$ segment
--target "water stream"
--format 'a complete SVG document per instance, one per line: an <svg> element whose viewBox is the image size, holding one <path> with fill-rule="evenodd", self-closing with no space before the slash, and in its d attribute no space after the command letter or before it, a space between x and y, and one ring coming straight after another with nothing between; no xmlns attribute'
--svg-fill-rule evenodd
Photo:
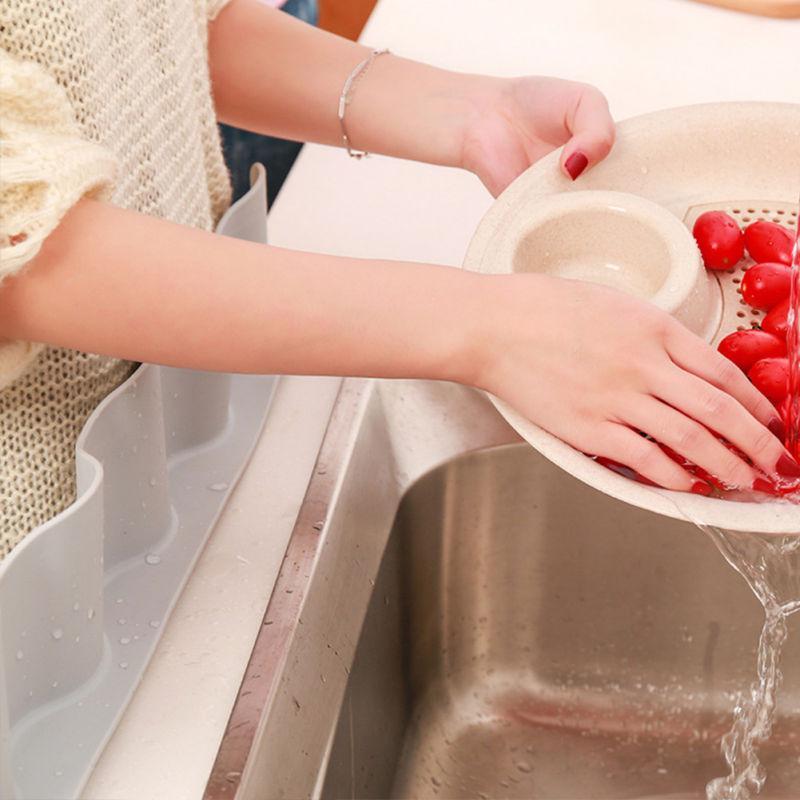
<svg viewBox="0 0 800 800"><path fill-rule="evenodd" d="M706 787L707 800L750 800L760 792L767 777L758 755L758 745L770 737L778 690L781 682L780 657L787 634L787 617L800 609L800 521L797 535L773 536L725 531L705 525L698 525L710 536L726 559L745 579L764 608L765 619L758 645L756 678L747 691L740 694L735 704L733 726L722 739L721 748L729 773L713 780ZM791 296L787 335L789 358L789 397L786 418L786 447L796 456L800 457L800 220L793 255Z"/></svg>

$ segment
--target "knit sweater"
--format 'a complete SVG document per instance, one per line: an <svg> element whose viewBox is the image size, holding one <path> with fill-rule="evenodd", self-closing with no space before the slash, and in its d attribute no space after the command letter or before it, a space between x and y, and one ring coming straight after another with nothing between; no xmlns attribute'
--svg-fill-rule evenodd
<svg viewBox="0 0 800 800"><path fill-rule="evenodd" d="M123 207L210 231L229 202L229 181L221 153L210 89L207 56L207 24L228 0L0 0L0 282L25 268L69 208L83 196L96 196ZM75 498L75 442L86 420L102 399L130 375L134 363L37 343L0 341L0 559L30 531L65 509Z"/></svg>

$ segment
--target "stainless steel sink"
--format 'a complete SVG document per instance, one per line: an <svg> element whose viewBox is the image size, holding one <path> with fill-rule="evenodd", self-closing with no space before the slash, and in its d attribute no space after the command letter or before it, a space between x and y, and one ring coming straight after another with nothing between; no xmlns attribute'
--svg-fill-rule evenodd
<svg viewBox="0 0 800 800"><path fill-rule="evenodd" d="M204 800L269 800L280 798L509 798L591 800L634 798L704 798L704 783L724 772L718 741L729 726L735 695L753 681L761 606L703 533L693 526L626 505L580 483L519 441L482 394L449 383L347 381L343 384L204 794ZM791 619L775 733L761 751L769 774L765 800L800 800L800 617Z"/></svg>
<svg viewBox="0 0 800 800"><path fill-rule="evenodd" d="M761 606L704 534L690 525L633 509L576 482L524 445L503 445L454 458L417 481L403 497L378 571L317 794L324 798L631 798L660 797L703 798L705 782L724 772L718 741L728 727L735 693L746 688L754 677L754 652L763 617ZM773 738L761 751L769 776L762 798L796 800L800 795L800 627L793 617L783 663L785 676Z"/></svg>

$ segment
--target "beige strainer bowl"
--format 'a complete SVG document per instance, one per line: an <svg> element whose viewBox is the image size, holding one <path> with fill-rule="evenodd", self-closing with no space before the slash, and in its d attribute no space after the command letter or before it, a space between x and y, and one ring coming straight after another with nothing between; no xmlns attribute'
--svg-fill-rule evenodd
<svg viewBox="0 0 800 800"><path fill-rule="evenodd" d="M598 282L641 297L669 312L709 342L751 322L737 292L741 271L753 262L745 261L734 271L711 275L703 268L689 226L703 209L727 209L745 223L762 217L796 225L797 211L791 200L800 189L786 171L800 178L800 106L759 103L703 105L656 113L621 123L614 154L573 185L559 171L557 153L543 160L521 175L496 201L478 227L465 258L464 268L485 273L539 271L562 277ZM504 401L490 397L499 411L524 439L553 462L594 488L630 504L672 517L734 530L768 533L800 533L800 506L784 500L754 503L703 497L645 486L614 473L521 416Z"/></svg>

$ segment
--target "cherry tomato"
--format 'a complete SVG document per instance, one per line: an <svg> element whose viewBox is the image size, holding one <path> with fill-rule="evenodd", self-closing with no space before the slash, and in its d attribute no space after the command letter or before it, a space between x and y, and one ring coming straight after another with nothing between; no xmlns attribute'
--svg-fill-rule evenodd
<svg viewBox="0 0 800 800"><path fill-rule="evenodd" d="M786 265L790 265L794 236L789 230L775 223L767 221L757 221L746 227L744 234L747 250L756 262L777 262Z"/></svg>
<svg viewBox="0 0 800 800"><path fill-rule="evenodd" d="M747 304L754 308L765 310L770 310L788 297L790 292L792 275L791 270L778 262L757 264L747 269L741 282L741 289L742 297Z"/></svg>
<svg viewBox="0 0 800 800"><path fill-rule="evenodd" d="M786 299L772 308L762 321L761 326L763 330L773 334L784 340L786 339L788 332L788 315L790 299Z"/></svg>
<svg viewBox="0 0 800 800"><path fill-rule="evenodd" d="M781 358L766 358L756 362L747 373L751 382L778 408L788 393L788 377L789 363L787 357Z"/></svg>
<svg viewBox="0 0 800 800"><path fill-rule="evenodd" d="M746 372L757 362L765 358L786 356L787 350L785 340L763 330L750 329L752 330L737 331L726 336L720 343L718 347L719 352Z"/></svg>
<svg viewBox="0 0 800 800"><path fill-rule="evenodd" d="M622 476L646 485L658 488L658 484L656 484L629 467L611 459L601 456L592 456L596 462Z"/></svg>
<svg viewBox="0 0 800 800"><path fill-rule="evenodd" d="M693 234L700 250L706 267L715 270L725 270L734 267L744 254L744 236L735 220L726 213L718 211L711 211L701 214L697 219L693 228Z"/></svg>
<svg viewBox="0 0 800 800"><path fill-rule="evenodd" d="M662 443L657 444L666 455L692 475L708 483L720 491L725 491L728 487L717 478L673 450Z"/></svg>

